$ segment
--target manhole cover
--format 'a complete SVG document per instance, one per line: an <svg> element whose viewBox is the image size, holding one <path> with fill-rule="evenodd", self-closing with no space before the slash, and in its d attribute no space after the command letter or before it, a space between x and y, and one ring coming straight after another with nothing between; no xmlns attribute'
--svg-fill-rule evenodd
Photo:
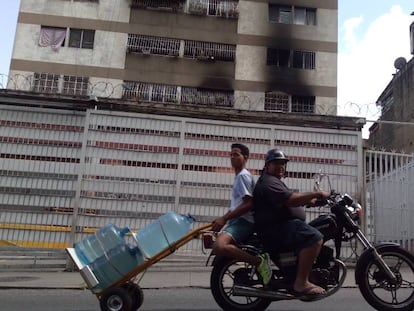
<svg viewBox="0 0 414 311"><path fill-rule="evenodd" d="M33 277L19 276L13 277L15 276L7 276L5 277L0 277L0 282L14 282L27 281L39 279L38 277Z"/></svg>

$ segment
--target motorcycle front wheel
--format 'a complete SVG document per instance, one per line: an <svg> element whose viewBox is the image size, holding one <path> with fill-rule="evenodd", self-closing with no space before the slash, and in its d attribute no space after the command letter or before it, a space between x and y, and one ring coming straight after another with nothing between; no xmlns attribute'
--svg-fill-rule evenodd
<svg viewBox="0 0 414 311"><path fill-rule="evenodd" d="M225 311L264 311L270 304L272 300L256 297L234 296L233 287L235 284L248 286L252 286L258 288L263 287L263 285L253 266L247 263L232 259L221 259L216 262L213 267L210 280L210 285L213 296L218 305Z"/></svg>
<svg viewBox="0 0 414 311"><path fill-rule="evenodd" d="M374 256L369 256L361 263L359 288L363 296L369 304L377 310L382 311L396 310L401 311L412 311L414 308L414 257L407 251L397 246L380 247L377 251L396 277L395 281L391 280L382 269Z"/></svg>

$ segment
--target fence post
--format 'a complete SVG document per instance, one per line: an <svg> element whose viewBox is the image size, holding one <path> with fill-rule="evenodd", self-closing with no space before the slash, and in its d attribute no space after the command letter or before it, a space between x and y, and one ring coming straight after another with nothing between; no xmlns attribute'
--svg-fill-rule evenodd
<svg viewBox="0 0 414 311"><path fill-rule="evenodd" d="M83 174L85 165L85 161L87 144L88 133L90 121L90 110L87 110L85 114L84 125L84 129L82 139L81 150L80 155L80 159L79 163L77 167L77 179L75 192L75 196L73 206L73 212L71 226L71 230L68 243L70 247L73 247L76 241L76 235L77 229L79 222L79 210L81 202L81 195L83 180ZM66 263L66 271L74 271L74 265L71 259L68 256Z"/></svg>

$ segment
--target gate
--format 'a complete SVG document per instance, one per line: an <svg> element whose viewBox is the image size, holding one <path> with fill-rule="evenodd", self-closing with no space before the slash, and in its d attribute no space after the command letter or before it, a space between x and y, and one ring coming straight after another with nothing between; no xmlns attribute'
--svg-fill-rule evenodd
<svg viewBox="0 0 414 311"><path fill-rule="evenodd" d="M362 141L360 131L219 121L134 113L92 110L84 112L10 106L0 106L0 244L47 248L65 248L108 223L138 230L161 215L171 210L181 213L189 213L197 219L195 226L200 226L225 213L228 207L234 174L230 166L229 151L231 143L238 142L247 144L251 152L247 167L257 179L263 166L265 152L276 146L282 148L290 158L286 182L290 188L299 191L313 190L313 175L319 171L330 174L333 188L359 198L362 187ZM199 241L195 240L178 251L196 255L200 249ZM320 209L308 210L309 220L319 214Z"/></svg>
<svg viewBox="0 0 414 311"><path fill-rule="evenodd" d="M365 173L366 186L367 226L367 232L371 241L378 242L390 241L398 243L410 251L414 252L414 230L412 225L414 222L414 156L411 155L369 150L366 150Z"/></svg>

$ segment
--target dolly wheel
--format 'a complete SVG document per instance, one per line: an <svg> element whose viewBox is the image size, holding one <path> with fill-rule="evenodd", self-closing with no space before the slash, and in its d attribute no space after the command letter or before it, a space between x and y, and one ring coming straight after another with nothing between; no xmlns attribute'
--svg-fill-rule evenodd
<svg viewBox="0 0 414 311"><path fill-rule="evenodd" d="M137 284L133 282L127 282L121 287L125 289L126 289L131 299L132 303L132 305L131 310L134 311L139 309L143 303L144 299L144 296L142 288Z"/></svg>
<svg viewBox="0 0 414 311"><path fill-rule="evenodd" d="M131 298L126 289L119 287L115 287L117 288L112 288L105 291L104 292L100 299L100 307L102 311L131 311L132 302Z"/></svg>

